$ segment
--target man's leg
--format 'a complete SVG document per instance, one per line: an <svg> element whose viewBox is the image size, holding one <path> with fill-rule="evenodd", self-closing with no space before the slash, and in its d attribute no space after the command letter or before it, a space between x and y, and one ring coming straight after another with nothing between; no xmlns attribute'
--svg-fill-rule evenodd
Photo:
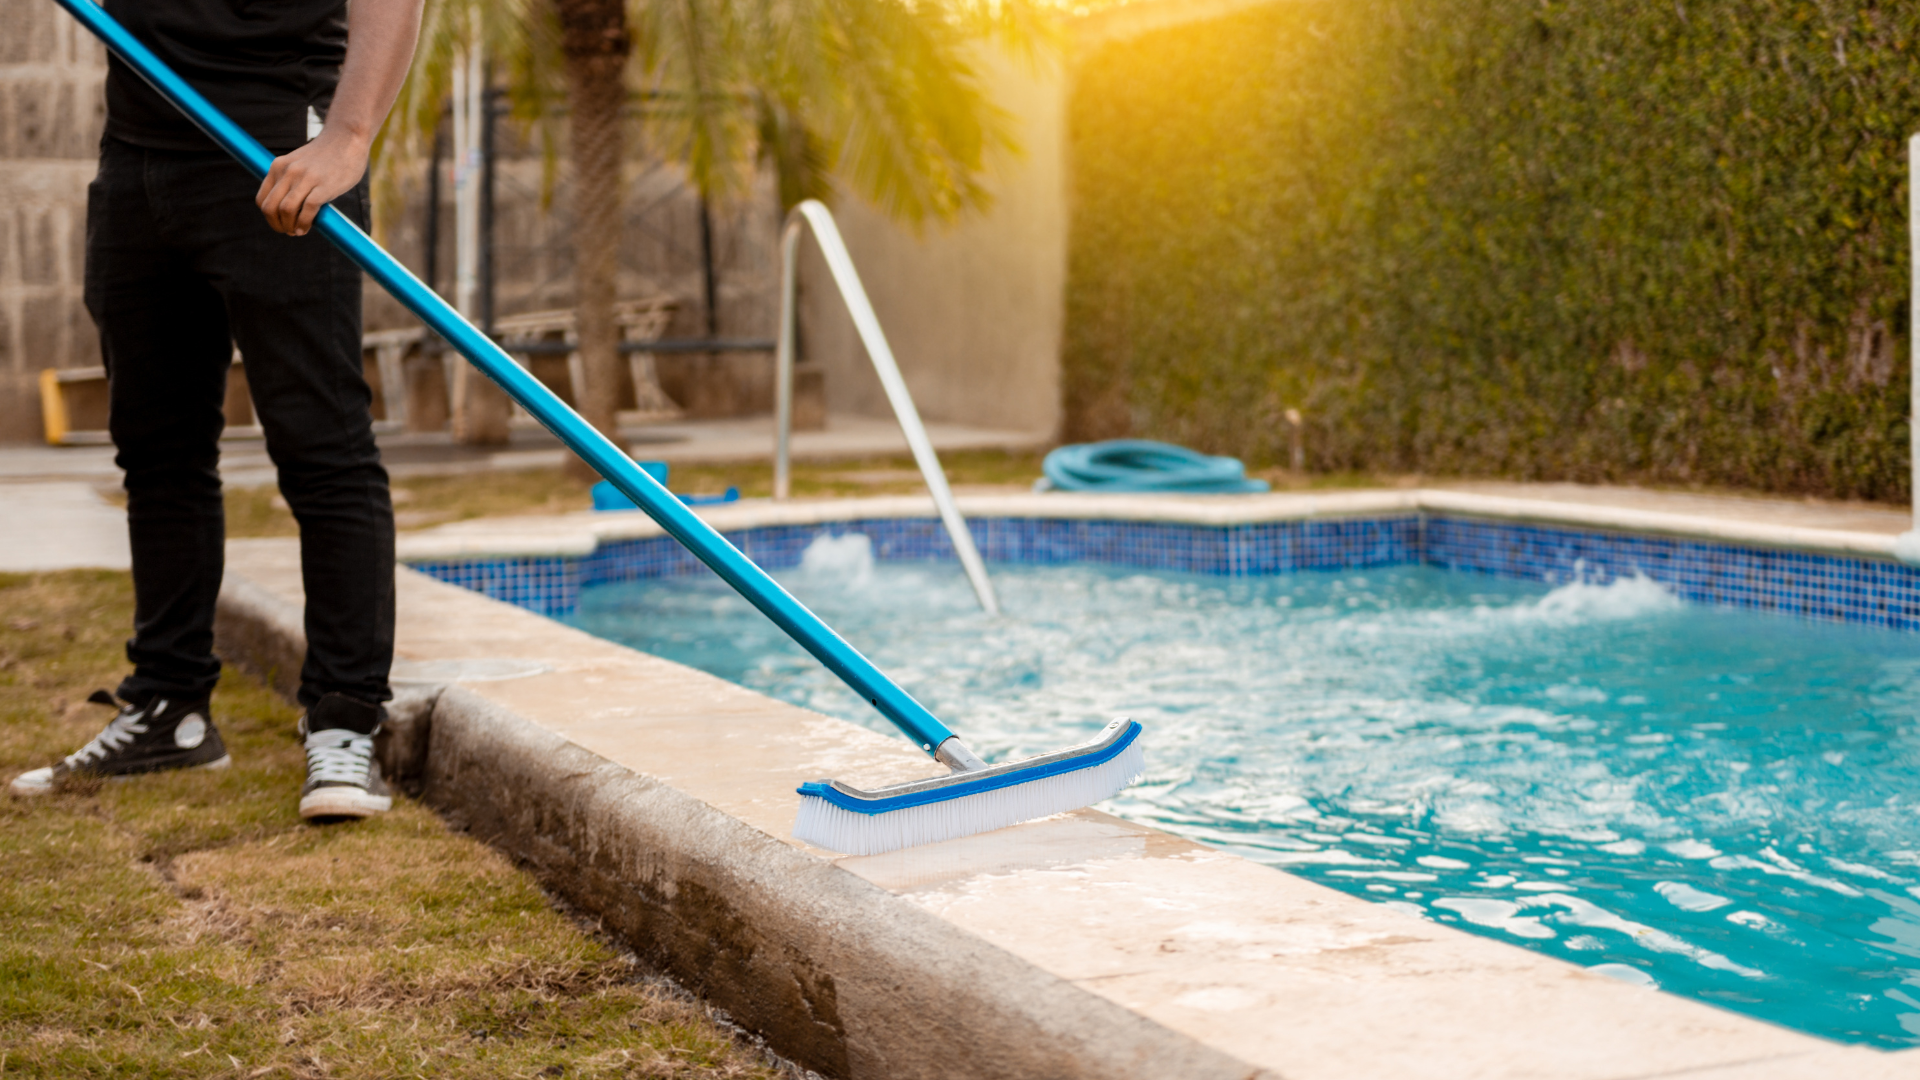
<svg viewBox="0 0 1920 1080"><path fill-rule="evenodd" d="M136 600L134 633L127 650L135 670L121 685L118 696L138 703L158 695L206 698L219 678L220 666L212 651L215 606L223 573L224 517L218 464L223 402L231 350L225 306L218 294L165 239L159 222L168 209L151 198L152 160L146 151L110 140L103 145L101 168L89 192L85 299L97 326L110 382L110 430L125 479Z"/></svg>
<svg viewBox="0 0 1920 1080"><path fill-rule="evenodd" d="M135 629L126 651L135 668L118 689L119 702L102 692L92 699L120 711L93 740L58 764L19 775L9 785L16 796L54 791L69 774L126 775L177 768L222 767L230 762L206 705L221 668L212 651L215 606L223 572L223 507L217 465L226 374L231 352L224 306L218 295L162 235L167 208L153 199L151 154L109 139L103 146L100 168L89 190L85 287L87 307L95 320L110 381L110 428L125 477L135 594Z"/></svg>
<svg viewBox="0 0 1920 1080"><path fill-rule="evenodd" d="M373 706L387 701L394 623L394 529L388 480L372 433L371 392L363 374L361 347L361 273L322 236L288 237L270 230L249 196L216 216L239 219L208 224L222 242L206 252L247 370L249 387L286 500L301 529L308 652L302 672L301 702L312 710L327 695L338 693ZM336 207L364 221L365 187L336 200Z"/></svg>
<svg viewBox="0 0 1920 1080"><path fill-rule="evenodd" d="M389 801L371 762L371 737L384 716L394 635L394 529L388 480L373 438L370 389L363 375L361 352L361 274L357 267L319 234L291 238L272 231L252 201L253 186L241 173L237 182L212 174L182 177L182 192L201 193L195 219L202 268L220 292L247 371L249 387L286 500L300 525L308 649L300 689L309 754L309 781L301 803L304 816L360 816L386 809ZM365 183L333 204L364 224Z"/></svg>

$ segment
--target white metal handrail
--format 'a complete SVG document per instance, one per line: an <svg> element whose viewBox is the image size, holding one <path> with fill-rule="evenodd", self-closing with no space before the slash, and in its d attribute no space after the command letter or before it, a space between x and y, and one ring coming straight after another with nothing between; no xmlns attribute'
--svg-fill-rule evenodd
<svg viewBox="0 0 1920 1080"><path fill-rule="evenodd" d="M1913 516L1913 527L1895 538L1892 550L1896 558L1909 565L1920 565L1920 333L1910 332L1910 464L1912 481L1910 498ZM1909 206L1910 280L1910 326L1920 328L1920 310L1920 133L1909 138Z"/></svg>
<svg viewBox="0 0 1920 1080"><path fill-rule="evenodd" d="M790 447L796 326L797 256L803 226L810 226L924 478L959 559L982 608L991 615L1000 613L997 598L965 519L959 513L943 471L829 208L814 199L800 203L789 215L782 235L782 277L780 321L776 353L776 433L773 498L784 499L790 495Z"/></svg>

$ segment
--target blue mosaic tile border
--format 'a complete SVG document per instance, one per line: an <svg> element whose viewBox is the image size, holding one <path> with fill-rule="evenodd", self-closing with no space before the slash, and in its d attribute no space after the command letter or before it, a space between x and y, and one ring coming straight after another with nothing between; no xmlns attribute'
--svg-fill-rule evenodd
<svg viewBox="0 0 1920 1080"><path fill-rule="evenodd" d="M577 608L582 580L582 560L569 557L534 557L524 558L460 561L439 560L409 563L410 567L429 576L544 615L560 617L571 613Z"/></svg>
<svg viewBox="0 0 1920 1080"><path fill-rule="evenodd" d="M1642 574L1692 601L1903 629L1920 629L1920 569L1876 560L1742 547L1666 537L1608 533L1572 528L1410 514L1383 518L1270 522L1218 527L1149 522L994 517L970 522L984 555L989 561L1035 565L1081 562L1212 575L1239 576L1415 564L1553 583L1579 579L1599 583ZM554 557L414 563L415 570L548 616L563 617L575 611L582 587L708 571L670 537L610 542L584 558ZM866 534L880 561L950 561L953 551L938 520L888 518L802 526L774 526L724 534L762 567L778 570L796 566L807 545L820 535Z"/></svg>
<svg viewBox="0 0 1920 1080"><path fill-rule="evenodd" d="M1893 562L1786 550L1750 548L1670 537L1608 533L1568 528L1436 517L1426 519L1423 562L1440 567L1550 583L1583 580L1599 584L1640 575L1661 584L1683 600L1907 630L1920 629L1920 569Z"/></svg>
<svg viewBox="0 0 1920 1080"><path fill-rule="evenodd" d="M1148 522L1020 518L999 518L970 522L986 559L1035 566L1082 562L1215 575L1244 576L1322 569L1345 569L1419 562L1420 519L1416 514L1390 518L1288 521L1217 527Z"/></svg>

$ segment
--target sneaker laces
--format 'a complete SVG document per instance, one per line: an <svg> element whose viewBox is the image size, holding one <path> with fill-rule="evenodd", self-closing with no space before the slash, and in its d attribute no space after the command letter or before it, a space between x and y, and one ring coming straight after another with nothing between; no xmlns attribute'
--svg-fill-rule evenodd
<svg viewBox="0 0 1920 1080"><path fill-rule="evenodd" d="M148 714L146 709L129 706L125 708L82 748L66 758L65 763L69 769L76 769L102 759L120 751L133 742L137 736L151 730L145 723L139 722ZM158 712L164 709L164 702L158 702L153 711Z"/></svg>
<svg viewBox="0 0 1920 1080"><path fill-rule="evenodd" d="M373 736L335 729L308 734L306 742L309 782L326 783L342 783L364 787L369 780L373 746Z"/></svg>

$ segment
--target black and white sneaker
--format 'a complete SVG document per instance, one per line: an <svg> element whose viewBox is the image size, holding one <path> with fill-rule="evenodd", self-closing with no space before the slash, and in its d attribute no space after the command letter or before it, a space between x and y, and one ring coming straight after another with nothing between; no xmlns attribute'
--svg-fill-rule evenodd
<svg viewBox="0 0 1920 1080"><path fill-rule="evenodd" d="M68 777L122 777L167 770L192 768L219 769L232 764L221 737L210 718L207 698L177 699L158 697L139 705L119 701L104 689L89 696L89 701L120 709L118 713L92 741L56 765L27 771L11 780L10 791L18 797L53 793Z"/></svg>
<svg viewBox="0 0 1920 1080"><path fill-rule="evenodd" d="M363 818L390 810L393 799L374 758L374 736L385 711L340 694L328 694L301 719L300 730L304 737L308 764L308 777L303 789L298 811L303 819Z"/></svg>

